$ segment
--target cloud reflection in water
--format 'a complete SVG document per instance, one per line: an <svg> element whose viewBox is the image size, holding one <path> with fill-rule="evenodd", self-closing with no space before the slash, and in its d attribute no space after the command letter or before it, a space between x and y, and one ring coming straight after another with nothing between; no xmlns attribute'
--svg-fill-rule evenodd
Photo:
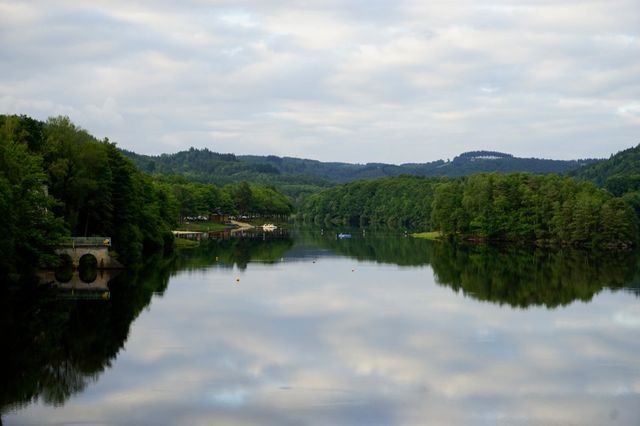
<svg viewBox="0 0 640 426"><path fill-rule="evenodd" d="M637 338L637 299L628 293L604 291L588 303L576 302L561 308L531 307L525 310L476 300L436 284L431 266L400 267L327 255L313 262L248 263L240 283L236 285L237 268L223 267L176 274L165 291L133 324L124 350L97 382L58 409L38 403L4 417L7 424L52 423L79 421L125 424L409 424L458 425L475 424L540 425L556 424L633 425L640 419L638 400L640 393L640 342Z"/></svg>

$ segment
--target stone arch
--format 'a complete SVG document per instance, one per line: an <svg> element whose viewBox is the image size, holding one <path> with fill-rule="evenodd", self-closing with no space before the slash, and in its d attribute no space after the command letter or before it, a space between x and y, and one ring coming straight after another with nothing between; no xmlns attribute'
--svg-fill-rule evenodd
<svg viewBox="0 0 640 426"><path fill-rule="evenodd" d="M73 259L70 255L66 253L59 254L59 263L54 270L54 275L56 280L62 283L66 283L70 282L73 276L74 270L74 263Z"/></svg>
<svg viewBox="0 0 640 426"><path fill-rule="evenodd" d="M78 269L79 277L81 281L88 284L93 282L96 280L98 273L98 261L95 255L91 253L86 253L79 258L78 263Z"/></svg>

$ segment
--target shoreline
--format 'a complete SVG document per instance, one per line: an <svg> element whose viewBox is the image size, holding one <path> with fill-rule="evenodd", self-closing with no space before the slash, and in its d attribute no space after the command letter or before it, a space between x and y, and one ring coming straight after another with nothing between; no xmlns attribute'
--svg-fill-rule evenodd
<svg viewBox="0 0 640 426"><path fill-rule="evenodd" d="M235 220L231 220L230 223L238 227L232 230L233 231L237 232L239 231L243 231L255 228L255 226L245 222L240 222Z"/></svg>

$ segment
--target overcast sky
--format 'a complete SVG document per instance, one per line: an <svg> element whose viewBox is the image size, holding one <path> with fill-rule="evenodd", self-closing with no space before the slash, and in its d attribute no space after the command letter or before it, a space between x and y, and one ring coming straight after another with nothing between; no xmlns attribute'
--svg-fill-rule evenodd
<svg viewBox="0 0 640 426"><path fill-rule="evenodd" d="M270 154L349 162L421 162L452 157L466 150L495 149L517 155L564 159L603 156L640 143L640 2L636 0L446 1L404 0L234 0L140 0L50 1L0 0L0 113L27 114L40 119L64 114L99 138L108 137L124 148L147 154L174 152L193 146L240 154Z"/></svg>

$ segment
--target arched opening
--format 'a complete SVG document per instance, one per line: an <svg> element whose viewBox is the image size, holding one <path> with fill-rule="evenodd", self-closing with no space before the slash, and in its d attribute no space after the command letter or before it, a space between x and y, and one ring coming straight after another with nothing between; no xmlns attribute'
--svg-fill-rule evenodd
<svg viewBox="0 0 640 426"><path fill-rule="evenodd" d="M72 278L74 270L73 261L70 255L66 254L60 254L59 257L59 261L58 265L54 268L54 275L57 281L61 283L65 283L69 282Z"/></svg>
<svg viewBox="0 0 640 426"><path fill-rule="evenodd" d="M78 266L79 276L80 280L85 283L91 283L96 280L97 276L98 268L97 270L98 263L96 257L93 255L88 253L79 258L79 268Z"/></svg>

